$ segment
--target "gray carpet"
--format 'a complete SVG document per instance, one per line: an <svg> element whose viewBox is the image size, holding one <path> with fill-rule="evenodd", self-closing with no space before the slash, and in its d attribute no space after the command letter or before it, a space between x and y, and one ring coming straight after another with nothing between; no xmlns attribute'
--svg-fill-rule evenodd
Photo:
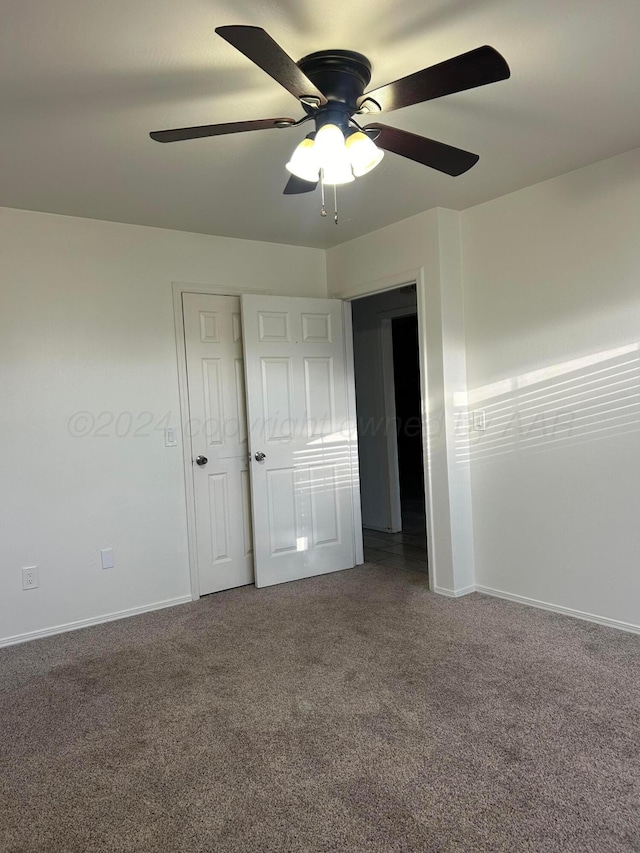
<svg viewBox="0 0 640 853"><path fill-rule="evenodd" d="M474 594L457 602L432 595L426 588L424 575L370 565L352 571L259 591L249 587L209 597L199 602L0 651L0 722L2 769L0 784L0 850L14 853L116 851L267 853L331 851L380 851L594 853L640 850L640 637Z"/></svg>

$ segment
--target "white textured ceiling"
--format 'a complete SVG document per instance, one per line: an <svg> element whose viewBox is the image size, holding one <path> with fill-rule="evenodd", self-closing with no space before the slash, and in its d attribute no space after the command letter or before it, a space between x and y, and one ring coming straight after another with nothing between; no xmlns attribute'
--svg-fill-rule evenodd
<svg viewBox="0 0 640 853"><path fill-rule="evenodd" d="M0 205L259 240L328 247L435 206L461 209L640 145L640 0L375 0L99 0L0 0ZM213 32L225 23L263 26L294 59L323 48L345 48L365 53L373 63L372 88L486 43L495 46L509 62L513 76L507 81L382 115L380 120L480 154L480 161L469 173L454 179L389 153L377 170L339 191L341 224L319 218L319 196L283 197L286 159L306 130L274 130L164 145L149 140L150 130L301 113L294 98Z"/></svg>

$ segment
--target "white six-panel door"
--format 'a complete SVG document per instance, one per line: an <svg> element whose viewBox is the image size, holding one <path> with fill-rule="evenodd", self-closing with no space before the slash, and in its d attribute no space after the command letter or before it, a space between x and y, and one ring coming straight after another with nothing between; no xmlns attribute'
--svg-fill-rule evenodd
<svg viewBox="0 0 640 853"><path fill-rule="evenodd" d="M242 296L242 308L248 414L256 586L263 586L352 567L355 563L352 494L352 447L348 419L346 374L341 301L337 300L254 296Z"/></svg>
<svg viewBox="0 0 640 853"><path fill-rule="evenodd" d="M183 293L183 304L190 417L189 426L193 459L196 517L197 560L200 595L250 583L254 581L243 354L240 298L236 297ZM203 465L196 464L196 457L208 460Z"/></svg>

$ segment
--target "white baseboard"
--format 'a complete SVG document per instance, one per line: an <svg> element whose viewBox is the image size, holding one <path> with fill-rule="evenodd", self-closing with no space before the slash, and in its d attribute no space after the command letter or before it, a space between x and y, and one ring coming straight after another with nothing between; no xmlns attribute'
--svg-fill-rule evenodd
<svg viewBox="0 0 640 853"><path fill-rule="evenodd" d="M402 531L395 531L389 527L385 527L367 524L363 524L363 532L366 536L366 531L368 530L390 534L400 533Z"/></svg>
<svg viewBox="0 0 640 853"><path fill-rule="evenodd" d="M471 586L464 588L453 590L436 586L433 591L437 594L452 598L458 598L467 595L476 591L476 586Z"/></svg>
<svg viewBox="0 0 640 853"><path fill-rule="evenodd" d="M29 632L0 639L0 648L80 629L145 613L178 605L193 601L191 594L162 601L99 616Z"/></svg>
<svg viewBox="0 0 640 853"><path fill-rule="evenodd" d="M553 604L487 587L476 585L474 590L477 592L545 610L562 614L568 616L629 632L640 634L640 625L625 622L581 611L575 609Z"/></svg>

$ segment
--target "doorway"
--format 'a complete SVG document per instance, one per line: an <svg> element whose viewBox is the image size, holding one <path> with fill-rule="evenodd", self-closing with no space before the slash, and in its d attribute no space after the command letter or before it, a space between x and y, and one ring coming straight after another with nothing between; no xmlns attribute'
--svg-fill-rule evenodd
<svg viewBox="0 0 640 853"><path fill-rule="evenodd" d="M365 561L428 573L421 388L416 287L411 284L352 301L357 420L358 426L363 529Z"/></svg>

